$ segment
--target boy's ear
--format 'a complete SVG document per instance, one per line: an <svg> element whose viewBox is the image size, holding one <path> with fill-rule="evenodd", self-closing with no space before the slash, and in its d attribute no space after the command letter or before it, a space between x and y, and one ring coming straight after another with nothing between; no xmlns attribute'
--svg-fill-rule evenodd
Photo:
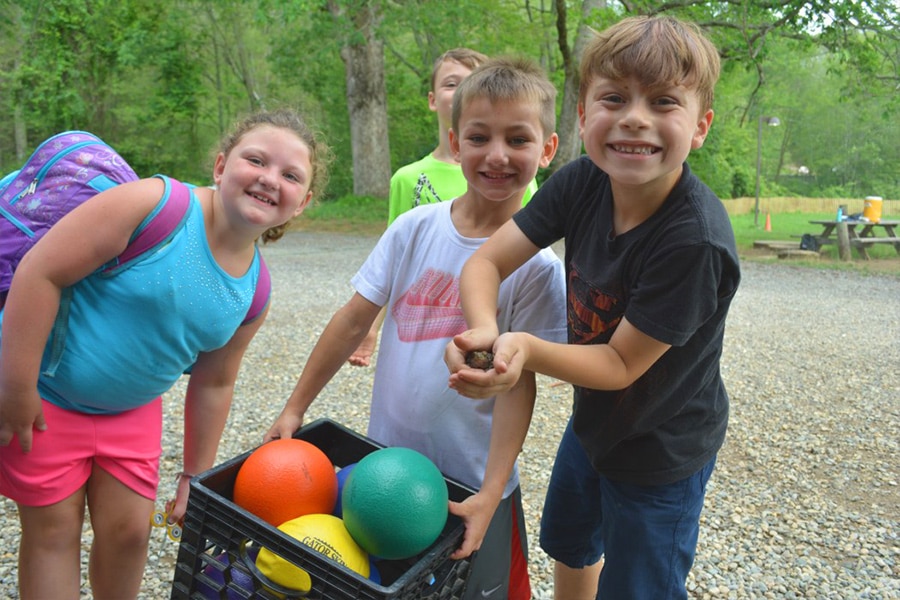
<svg viewBox="0 0 900 600"><path fill-rule="evenodd" d="M460 149L459 138L456 134L452 126L448 131L448 138L450 151L454 158L459 162L459 155Z"/></svg>
<svg viewBox="0 0 900 600"><path fill-rule="evenodd" d="M691 144L691 149L694 150L701 148L710 129L714 114L712 110L710 109L703 114L697 124Z"/></svg>
<svg viewBox="0 0 900 600"><path fill-rule="evenodd" d="M577 104L578 124L578 132L579 138L583 139L584 128L585 118L585 111L583 102L579 101Z"/></svg>
<svg viewBox="0 0 900 600"><path fill-rule="evenodd" d="M558 143L559 141L558 134L554 132L549 137L544 143L542 153L539 164L540 168L545 168L549 166L553 159L558 148Z"/></svg>
<svg viewBox="0 0 900 600"><path fill-rule="evenodd" d="M436 104L435 96L434 91L428 91L428 104L429 110L433 112L437 112L438 108Z"/></svg>

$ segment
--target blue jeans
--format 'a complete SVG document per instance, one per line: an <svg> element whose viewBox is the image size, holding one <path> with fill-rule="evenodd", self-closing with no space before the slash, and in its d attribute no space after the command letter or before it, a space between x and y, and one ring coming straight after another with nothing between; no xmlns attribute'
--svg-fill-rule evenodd
<svg viewBox="0 0 900 600"><path fill-rule="evenodd" d="M707 484L715 463L715 457L695 474L671 484L646 486L613 481L597 473L573 432L570 420L561 440L549 484L541 521L540 545L550 557L572 568L581 568L596 563L601 557L605 558L599 581L598 600L642 600L687 599L686 580L694 560L699 530L699 521Z"/></svg>

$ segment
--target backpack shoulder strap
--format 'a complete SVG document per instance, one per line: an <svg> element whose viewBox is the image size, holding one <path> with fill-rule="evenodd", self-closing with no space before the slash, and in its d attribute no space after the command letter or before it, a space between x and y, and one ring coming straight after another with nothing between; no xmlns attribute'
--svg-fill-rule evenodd
<svg viewBox="0 0 900 600"><path fill-rule="evenodd" d="M147 252L168 241L184 223L190 206L191 196L188 186L177 180L161 175L155 175L164 182L165 186L164 192L158 204L139 226L125 250L118 258L115 265L106 272L117 271L127 267L130 263Z"/></svg>
<svg viewBox="0 0 900 600"><path fill-rule="evenodd" d="M271 275L261 253L257 249L260 265L259 275L254 293L253 299L247 315L241 325L245 325L253 321L261 315L265 310L269 303L271 292Z"/></svg>

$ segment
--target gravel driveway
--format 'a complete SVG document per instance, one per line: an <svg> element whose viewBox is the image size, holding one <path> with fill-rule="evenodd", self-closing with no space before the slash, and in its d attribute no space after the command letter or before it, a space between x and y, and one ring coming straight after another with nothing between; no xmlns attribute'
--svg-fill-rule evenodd
<svg viewBox="0 0 900 600"><path fill-rule="evenodd" d="M900 502L898 446L900 442L900 278L795 268L784 264L744 263L744 281L734 303L728 323L723 371L732 400L732 416L727 440L710 483L701 530L697 559L688 586L692 598L752 599L757 598L900 598ZM332 314L352 294L348 281L376 241L376 237L303 232L293 233L264 251L273 275L274 297L269 319L247 353L218 462L256 446L292 389L307 356ZM552 598L551 564L537 546L538 523L546 481L569 410L571 391L568 385L541 377L536 413L521 460L531 551L531 569L536 600ZM372 370L345 366L310 410L309 421L325 415L361 433L366 429ZM174 492L174 473L180 470L183 381L168 394L160 503ZM177 548L159 529L154 531L142 600L167 599ZM18 521L13 503L0 498L0 598L18 599L15 580Z"/></svg>

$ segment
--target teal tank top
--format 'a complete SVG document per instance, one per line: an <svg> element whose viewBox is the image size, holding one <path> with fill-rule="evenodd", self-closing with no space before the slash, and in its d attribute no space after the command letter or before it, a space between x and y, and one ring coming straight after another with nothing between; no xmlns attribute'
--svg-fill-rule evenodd
<svg viewBox="0 0 900 600"><path fill-rule="evenodd" d="M168 243L112 276L96 273L74 285L64 349L54 375L47 374L45 368L50 359L50 346L45 350L38 390L43 398L62 408L88 413L117 413L145 404L168 390L195 361L200 353L218 349L229 341L247 315L260 274L261 260L257 249L249 271L241 277L234 278L219 267L206 240L203 215L199 202L192 193L191 206L185 224Z"/></svg>

